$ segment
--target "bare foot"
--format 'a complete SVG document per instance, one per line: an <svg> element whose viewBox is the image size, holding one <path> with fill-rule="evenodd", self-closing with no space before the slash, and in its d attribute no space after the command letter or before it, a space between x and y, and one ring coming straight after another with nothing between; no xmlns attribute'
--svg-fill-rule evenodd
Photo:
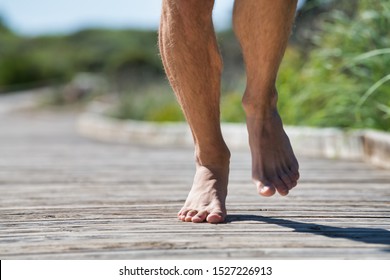
<svg viewBox="0 0 390 280"><path fill-rule="evenodd" d="M252 157L252 177L254 182L257 187L259 194L266 196L270 196L274 195L276 191L283 196L287 195L292 188L296 186L299 178L299 167L298 162L294 154L289 140L283 128L282 122L276 109L266 116L256 116L256 114L247 114L247 125L249 136L249 141Z"/></svg>
<svg viewBox="0 0 390 280"><path fill-rule="evenodd" d="M229 163L219 166L221 167L202 166L198 164L192 188L183 207L178 214L179 219L186 222L191 222L198 223L206 221L210 223L219 223L223 222L226 216L226 211L225 202L227 194L227 189L229 170Z"/></svg>

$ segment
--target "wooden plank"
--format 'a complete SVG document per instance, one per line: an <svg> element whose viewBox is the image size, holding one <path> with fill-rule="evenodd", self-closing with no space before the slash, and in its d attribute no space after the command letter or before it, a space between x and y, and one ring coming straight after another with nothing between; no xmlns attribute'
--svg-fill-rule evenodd
<svg viewBox="0 0 390 280"><path fill-rule="evenodd" d="M77 135L74 128L75 117L67 113L56 113L45 112L8 115L0 119L0 251L0 259L157 259L178 258L182 259L203 258L324 259L389 259L390 252L390 170L378 169L365 163L313 158L300 158L301 178L299 186L287 197L264 198L257 195L255 188L250 181L250 156L247 151L233 151L229 196L227 202L229 213L227 223L218 225L183 223L176 220L176 214L183 203L191 184L193 173L193 151L188 149L167 148L161 149L138 146L112 145L86 140Z"/></svg>

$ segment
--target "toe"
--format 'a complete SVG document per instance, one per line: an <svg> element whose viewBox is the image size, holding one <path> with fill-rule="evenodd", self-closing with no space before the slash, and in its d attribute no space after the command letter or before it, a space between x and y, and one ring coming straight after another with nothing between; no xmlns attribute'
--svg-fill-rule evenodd
<svg viewBox="0 0 390 280"><path fill-rule="evenodd" d="M218 212L212 212L214 213L210 213L207 217L207 222L210 223L222 223L224 220L224 215L222 213Z"/></svg>
<svg viewBox="0 0 390 280"><path fill-rule="evenodd" d="M185 221L186 216L189 211L190 210L182 209L178 214L178 219L182 221Z"/></svg>
<svg viewBox="0 0 390 280"><path fill-rule="evenodd" d="M185 217L187 217L185 215L180 215L178 218L180 219L178 220L185 221Z"/></svg>
<svg viewBox="0 0 390 280"><path fill-rule="evenodd" d="M281 188L277 189L279 194L282 196L287 196L289 194L289 190L285 188Z"/></svg>
<svg viewBox="0 0 390 280"><path fill-rule="evenodd" d="M188 212L185 218L185 222L191 222L193 217L198 213L196 210L192 210Z"/></svg>
<svg viewBox="0 0 390 280"><path fill-rule="evenodd" d="M300 177L300 173L297 171L293 174L293 178L297 181L298 181Z"/></svg>
<svg viewBox="0 0 390 280"><path fill-rule="evenodd" d="M263 196L268 197L274 195L276 191L274 187L270 184L264 184L259 181L256 183L258 190L259 194Z"/></svg>
<svg viewBox="0 0 390 280"><path fill-rule="evenodd" d="M288 195L289 191L288 185L286 185L282 179L277 179L279 180L275 180L275 186L277 190L280 195L284 196Z"/></svg>
<svg viewBox="0 0 390 280"><path fill-rule="evenodd" d="M198 213L193 217L192 218L192 222L196 223L200 223L205 221L208 214L207 211L202 211Z"/></svg>
<svg viewBox="0 0 390 280"><path fill-rule="evenodd" d="M299 173L298 169L292 168L291 167L287 169L289 171L287 172L292 180L297 181L298 181L300 177L300 173Z"/></svg>
<svg viewBox="0 0 390 280"><path fill-rule="evenodd" d="M287 172L285 173L280 177L283 182L288 189L289 190L290 190L294 187L295 187L297 183Z"/></svg>
<svg viewBox="0 0 390 280"><path fill-rule="evenodd" d="M277 189L278 193L282 196L287 196L289 193L288 187L287 189L284 185L283 187L278 187Z"/></svg>
<svg viewBox="0 0 390 280"><path fill-rule="evenodd" d="M295 187L295 185L296 187L298 182L299 176L299 172L295 171L297 172L289 172L288 175L289 176L291 181L291 185L289 189L291 189Z"/></svg>
<svg viewBox="0 0 390 280"><path fill-rule="evenodd" d="M263 186L260 190L260 194L263 196L269 197L274 195L276 192L275 188L272 186Z"/></svg>

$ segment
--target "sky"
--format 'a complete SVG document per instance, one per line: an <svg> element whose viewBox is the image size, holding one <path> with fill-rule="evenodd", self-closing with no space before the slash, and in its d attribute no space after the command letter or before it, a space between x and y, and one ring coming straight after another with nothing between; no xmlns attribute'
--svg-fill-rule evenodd
<svg viewBox="0 0 390 280"><path fill-rule="evenodd" d="M160 16L161 0L51 0L0 0L0 15L11 29L20 34L31 36L45 34L64 34L73 32L88 27L127 28L157 29ZM215 27L220 30L230 26L231 13L234 0L216 0L213 14Z"/></svg>

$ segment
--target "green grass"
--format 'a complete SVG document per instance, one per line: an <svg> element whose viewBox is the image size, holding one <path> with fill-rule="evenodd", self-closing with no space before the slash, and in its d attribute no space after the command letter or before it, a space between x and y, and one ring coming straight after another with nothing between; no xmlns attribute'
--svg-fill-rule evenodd
<svg viewBox="0 0 390 280"><path fill-rule="evenodd" d="M390 130L390 53L389 49L390 43L389 29L390 23L390 1L361 0L359 4L358 11L354 18L350 18L339 12L332 13L325 24L323 33L314 40L317 47L313 49L304 63L299 63L300 58L292 52L287 53L280 72L278 86L280 93L280 110L286 123L297 125L332 126L347 128L372 128L384 130Z"/></svg>

